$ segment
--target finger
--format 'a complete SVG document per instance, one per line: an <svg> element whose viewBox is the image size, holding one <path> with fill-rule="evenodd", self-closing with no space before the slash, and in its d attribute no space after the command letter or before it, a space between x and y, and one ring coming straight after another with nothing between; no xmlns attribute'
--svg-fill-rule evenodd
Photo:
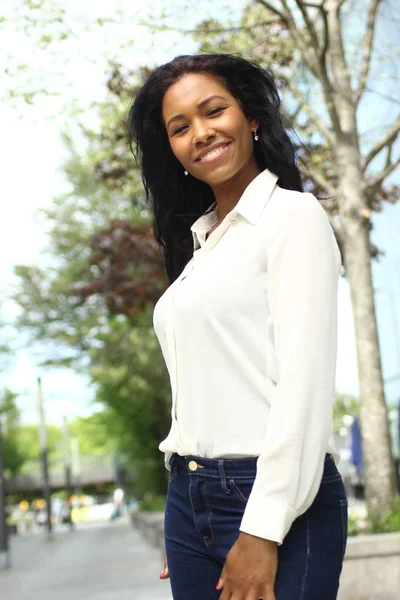
<svg viewBox="0 0 400 600"><path fill-rule="evenodd" d="M219 600L232 600L232 596L231 592L227 586L223 589L223 590Z"/></svg>
<svg viewBox="0 0 400 600"><path fill-rule="evenodd" d="M161 572L159 578L162 579L168 579L170 575L168 565L166 564L164 568Z"/></svg>
<svg viewBox="0 0 400 600"><path fill-rule="evenodd" d="M225 582L225 577L226 569L225 564L221 572L221 575L217 582L217 590L221 590L224 588Z"/></svg>
<svg viewBox="0 0 400 600"><path fill-rule="evenodd" d="M168 566L166 553L164 553L163 560L164 567L160 574L159 578L162 579L168 579L170 575L169 572Z"/></svg>
<svg viewBox="0 0 400 600"><path fill-rule="evenodd" d="M221 590L224 588L225 578L225 574L226 570L225 565L222 570L220 578L217 583L216 588L217 590Z"/></svg>
<svg viewBox="0 0 400 600"><path fill-rule="evenodd" d="M159 578L163 580L166 579L168 579L170 575L169 576L169 572L168 568L165 568L160 574Z"/></svg>
<svg viewBox="0 0 400 600"><path fill-rule="evenodd" d="M273 590L270 589L266 590L257 596L258 599L261 600L276 600L276 598Z"/></svg>

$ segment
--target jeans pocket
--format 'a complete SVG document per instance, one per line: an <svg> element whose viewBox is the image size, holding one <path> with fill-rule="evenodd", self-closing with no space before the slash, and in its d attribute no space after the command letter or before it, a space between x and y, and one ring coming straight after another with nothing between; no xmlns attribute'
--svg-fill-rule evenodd
<svg viewBox="0 0 400 600"><path fill-rule="evenodd" d="M340 502L341 513L342 529L342 559L344 559L346 549L348 532L348 503L346 499L341 499Z"/></svg>
<svg viewBox="0 0 400 600"><path fill-rule="evenodd" d="M247 504L251 491L254 482L254 478L235 480L231 478L228 480L229 488L235 493L239 500L245 504Z"/></svg>
<svg viewBox="0 0 400 600"><path fill-rule="evenodd" d="M176 455L173 455L171 459L170 460L170 469L168 481L170 483L174 480L177 475L178 467L177 469L176 459Z"/></svg>
<svg viewBox="0 0 400 600"><path fill-rule="evenodd" d="M168 483L170 483L176 478L177 472L176 474L176 469L173 470L172 469L169 475Z"/></svg>

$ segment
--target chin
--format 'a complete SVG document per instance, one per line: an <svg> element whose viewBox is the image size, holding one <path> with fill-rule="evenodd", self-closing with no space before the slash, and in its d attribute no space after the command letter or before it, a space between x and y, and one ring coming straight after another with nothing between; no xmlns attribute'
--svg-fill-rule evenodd
<svg viewBox="0 0 400 600"><path fill-rule="evenodd" d="M240 170L230 168L228 169L216 169L214 173L202 173L197 176L197 178L212 187L220 185L232 179Z"/></svg>

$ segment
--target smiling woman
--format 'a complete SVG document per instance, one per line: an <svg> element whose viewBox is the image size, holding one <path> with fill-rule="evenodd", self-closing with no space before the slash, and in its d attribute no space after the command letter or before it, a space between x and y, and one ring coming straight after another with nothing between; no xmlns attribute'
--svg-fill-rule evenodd
<svg viewBox="0 0 400 600"><path fill-rule="evenodd" d="M145 189L153 206L155 236L164 250L166 266L171 284L154 308L154 325L170 375L172 395L171 431L160 445L170 477L165 517L165 539L168 566L160 577L170 577L174 600L336 600L346 541L347 500L329 441L332 422L336 349L337 284L342 261L329 221L317 199L303 192L294 149L282 122L279 95L269 72L241 58L227 55L181 56L155 70L138 93L129 115L130 136L140 162Z"/></svg>
<svg viewBox="0 0 400 600"><path fill-rule="evenodd" d="M175 280L192 256L193 248L190 227L216 200L210 185L195 173L205 165L183 164L172 149L180 147L178 138L192 135L207 122L212 129L214 121L225 120L224 113L228 112L228 122L233 113L239 117L239 124L246 124L240 135L240 144L250 145L259 172L267 168L278 176L280 186L286 189L302 191L302 185L300 175L296 165L294 148L287 134L282 120L280 99L271 74L241 58L228 55L181 56L155 70L150 76L136 98L128 118L128 126L134 152L141 165L144 184L153 207L155 236L164 250L167 273L171 282ZM207 151L211 150L211 145L225 140L233 134L230 130L211 133L207 144ZM211 175L220 185L225 177L233 173L222 166ZM186 102L186 92L197 95L192 110L198 112L195 116ZM252 143L250 132L256 128L259 141L256 145ZM166 106L166 100L173 95L179 102L175 105ZM243 164L245 158L236 156L235 160ZM197 154L204 150L197 144ZM192 118L190 123L183 121L185 117ZM210 99L213 94L222 97ZM206 81L207 88L202 87Z"/></svg>
<svg viewBox="0 0 400 600"><path fill-rule="evenodd" d="M260 171L254 156L252 134L258 130L258 122L253 118L246 118L237 101L215 77L204 73L188 73L171 86L165 94L163 101L163 117L169 137L172 151L181 164L191 175L208 184L212 189L215 196L219 196L219 190L228 186L233 177L236 192L236 201L230 196L230 203L237 202L242 192ZM231 206L218 205L225 213L229 212Z"/></svg>

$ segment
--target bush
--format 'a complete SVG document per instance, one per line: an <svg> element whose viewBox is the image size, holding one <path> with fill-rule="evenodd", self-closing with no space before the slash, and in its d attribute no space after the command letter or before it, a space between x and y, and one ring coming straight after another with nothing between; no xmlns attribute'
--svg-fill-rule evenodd
<svg viewBox="0 0 400 600"><path fill-rule="evenodd" d="M166 497L165 495L148 495L138 503L138 510L145 512L164 512L165 509Z"/></svg>
<svg viewBox="0 0 400 600"><path fill-rule="evenodd" d="M354 536L358 535L361 531L360 522L360 517L358 517L353 515L349 515L348 520L348 536Z"/></svg>
<svg viewBox="0 0 400 600"><path fill-rule="evenodd" d="M393 504L392 510L386 513L383 519L379 521L375 520L372 520L372 533L381 533L400 532L400 496L397 496Z"/></svg>

